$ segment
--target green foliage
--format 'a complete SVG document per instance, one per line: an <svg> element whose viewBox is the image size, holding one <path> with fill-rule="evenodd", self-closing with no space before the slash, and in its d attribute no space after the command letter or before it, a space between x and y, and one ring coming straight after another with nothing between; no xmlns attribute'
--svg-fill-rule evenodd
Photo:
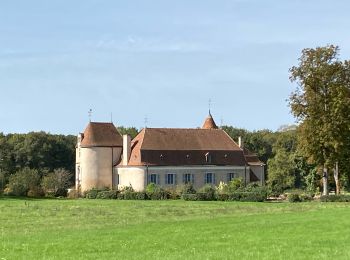
<svg viewBox="0 0 350 260"><path fill-rule="evenodd" d="M228 185L228 189L230 192L234 192L244 187L244 183L242 179L243 178L235 178L231 180Z"/></svg>
<svg viewBox="0 0 350 260"><path fill-rule="evenodd" d="M109 192L111 191L107 188L101 189L92 188L94 189L89 190L84 192L83 196L88 199L96 199L98 198L98 194L101 192ZM103 196L105 195L100 195Z"/></svg>
<svg viewBox="0 0 350 260"><path fill-rule="evenodd" d="M321 202L350 202L350 195L328 195L324 196L321 196L320 199Z"/></svg>
<svg viewBox="0 0 350 260"><path fill-rule="evenodd" d="M60 168L62 169L55 169L54 172L49 173L45 176L42 179L41 185L45 192L45 194L52 194L57 197L60 196L64 196L64 198L67 194L67 190L73 183L71 182L72 176L72 174L64 169Z"/></svg>
<svg viewBox="0 0 350 260"><path fill-rule="evenodd" d="M244 129L235 128L230 126L223 126L222 129L225 130L232 139L237 141L239 136L243 138L244 146L251 151L257 153L259 159L266 163L268 159L272 157L272 146L276 138L276 134L268 130L262 130L258 131L250 132Z"/></svg>
<svg viewBox="0 0 350 260"><path fill-rule="evenodd" d="M210 185L206 185L199 189L196 195L197 195L197 200L206 201L216 200L216 191L214 187Z"/></svg>
<svg viewBox="0 0 350 260"><path fill-rule="evenodd" d="M147 185L146 190L147 197L152 200L165 200L169 198L170 197L170 193L163 189L159 186L153 183L151 183Z"/></svg>
<svg viewBox="0 0 350 260"><path fill-rule="evenodd" d="M302 155L306 157L308 161L325 170L323 175L324 193L328 193L328 169L334 167L335 162L340 162L341 169L349 168L341 161L348 160L350 152L350 127L350 61L341 62L338 58L339 47L331 45L320 47L314 49L308 48L303 50L298 65L290 69L290 78L292 82L296 82L298 86L296 90L290 95L290 106L293 114L299 120L300 124L298 130L298 149Z"/></svg>
<svg viewBox="0 0 350 260"><path fill-rule="evenodd" d="M179 191L177 192L181 195L186 194L195 194L196 192L196 190L194 188L192 183L186 183L186 184L179 186L178 189Z"/></svg>
<svg viewBox="0 0 350 260"><path fill-rule="evenodd" d="M103 191L99 191L96 196L96 199L117 199L118 191L116 190L101 190Z"/></svg>
<svg viewBox="0 0 350 260"><path fill-rule="evenodd" d="M290 193L292 194L289 194L287 198L288 198L288 201L293 203L297 202L301 202L302 201L299 195L300 194L294 193Z"/></svg>
<svg viewBox="0 0 350 260"><path fill-rule="evenodd" d="M10 176L8 187L8 193L9 195L20 196L27 196L29 191L30 191L29 195L32 196L41 195L40 188L40 179L41 177L38 171L29 168L25 168L21 170Z"/></svg>
<svg viewBox="0 0 350 260"><path fill-rule="evenodd" d="M123 135L127 134L130 135L131 139L135 138L137 136L138 132L138 130L134 127L126 127L120 126L117 128L120 134Z"/></svg>
<svg viewBox="0 0 350 260"><path fill-rule="evenodd" d="M75 151L76 137L74 136L54 135L43 132L32 132L27 134L7 134L9 135L0 134L0 168L5 176L4 180L9 182L9 177L16 172L27 167L28 168L35 169L42 173L46 173L54 171L54 169L63 168L67 169L70 173L74 171L75 159Z"/></svg>
<svg viewBox="0 0 350 260"><path fill-rule="evenodd" d="M146 187L145 191L147 192L145 193L153 193L160 190L160 186L159 186L154 183L149 183Z"/></svg>

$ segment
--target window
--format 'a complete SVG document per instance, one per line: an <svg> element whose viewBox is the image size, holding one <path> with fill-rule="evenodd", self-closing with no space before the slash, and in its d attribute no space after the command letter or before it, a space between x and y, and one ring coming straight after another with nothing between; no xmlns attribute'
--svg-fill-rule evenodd
<svg viewBox="0 0 350 260"><path fill-rule="evenodd" d="M165 179L165 184L174 185L176 182L176 175L174 174L166 174Z"/></svg>
<svg viewBox="0 0 350 260"><path fill-rule="evenodd" d="M194 181L194 175L192 174L186 173L188 174L183 174L183 183L187 184L188 183L192 183L193 185Z"/></svg>
<svg viewBox="0 0 350 260"><path fill-rule="evenodd" d="M149 183L159 184L158 183L159 179L157 174L150 174L149 179Z"/></svg>
<svg viewBox="0 0 350 260"><path fill-rule="evenodd" d="M206 173L205 176L205 183L208 184L215 184L215 177L213 173Z"/></svg>
<svg viewBox="0 0 350 260"><path fill-rule="evenodd" d="M235 177L235 173L228 173L227 176L227 180L228 182L232 181Z"/></svg>

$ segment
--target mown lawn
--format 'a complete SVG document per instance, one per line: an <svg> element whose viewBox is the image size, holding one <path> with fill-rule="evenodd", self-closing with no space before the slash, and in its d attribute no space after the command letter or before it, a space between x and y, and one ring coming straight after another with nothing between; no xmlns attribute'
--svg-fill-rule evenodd
<svg viewBox="0 0 350 260"><path fill-rule="evenodd" d="M2 198L0 202L0 230L1 234L0 259L331 259L350 259L350 204L342 203L264 203L218 202L156 201L79 200L38 200L8 199Z"/></svg>

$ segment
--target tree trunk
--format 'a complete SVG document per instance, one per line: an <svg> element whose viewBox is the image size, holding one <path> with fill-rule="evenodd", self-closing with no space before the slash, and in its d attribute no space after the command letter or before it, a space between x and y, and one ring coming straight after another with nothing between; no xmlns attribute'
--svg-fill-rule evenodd
<svg viewBox="0 0 350 260"><path fill-rule="evenodd" d="M336 194L339 195L340 193L340 186L339 175L339 171L338 162L336 162L334 170L334 178L336 186Z"/></svg>
<svg viewBox="0 0 350 260"><path fill-rule="evenodd" d="M322 182L323 180L323 195L327 195L329 194L328 187L328 170L326 166L324 166L323 169Z"/></svg>

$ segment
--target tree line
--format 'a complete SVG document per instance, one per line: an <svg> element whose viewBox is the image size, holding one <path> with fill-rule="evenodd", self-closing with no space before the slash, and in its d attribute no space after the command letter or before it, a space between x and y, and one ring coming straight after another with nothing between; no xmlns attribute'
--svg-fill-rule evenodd
<svg viewBox="0 0 350 260"><path fill-rule="evenodd" d="M0 184L2 190L8 187L18 195L25 195L29 193L35 193L64 194L63 190L74 186L75 149L76 143L76 137L72 135L55 135L43 132L33 132L26 134L0 134ZM267 166L267 185L270 191L277 194L281 193L287 189L299 188L312 192L316 192L321 189L321 175L316 164L310 164L307 157L303 156L298 147L298 131L293 127L285 128L274 132L269 130L251 131L230 126L221 127L236 141L239 136L243 138L244 146L252 152L256 152L258 156ZM135 127L121 127L117 129L123 134L129 134L134 138L138 132ZM347 188L350 176L345 167L340 181L343 188ZM329 183L334 189L334 182ZM40 186L42 190L34 188Z"/></svg>

